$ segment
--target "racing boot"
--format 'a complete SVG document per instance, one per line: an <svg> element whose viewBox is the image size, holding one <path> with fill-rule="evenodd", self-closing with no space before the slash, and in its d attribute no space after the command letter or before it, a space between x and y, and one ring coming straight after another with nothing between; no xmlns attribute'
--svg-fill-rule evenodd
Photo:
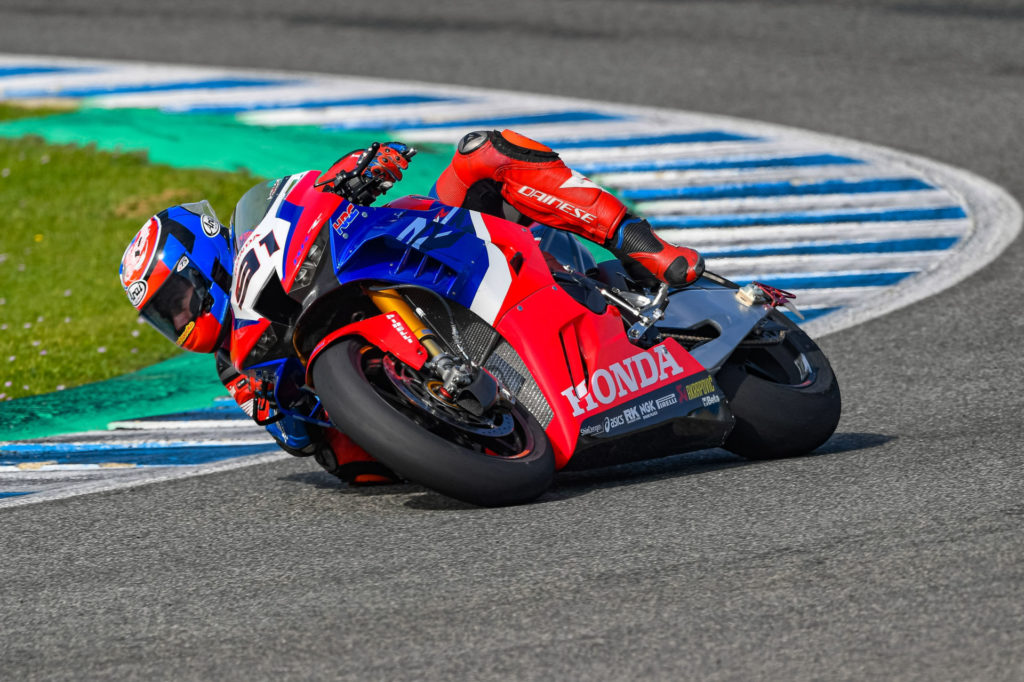
<svg viewBox="0 0 1024 682"><path fill-rule="evenodd" d="M626 206L618 199L566 165L551 148L508 129L501 131L478 131L467 134L459 143L451 164L443 171L436 184L437 197L443 202L516 219L494 201L499 199L523 216L546 225L572 232L606 247L622 260L634 278L650 279L650 275L675 287L685 286L694 282L703 273L703 260L696 251L667 243L656 235L647 221L628 214Z"/></svg>
<svg viewBox="0 0 1024 682"><path fill-rule="evenodd" d="M625 266L627 271L633 279L643 282L651 275L673 287L682 287L694 283L704 272L704 259L696 250L670 244L656 235L647 220L627 214L603 245L615 254Z"/></svg>

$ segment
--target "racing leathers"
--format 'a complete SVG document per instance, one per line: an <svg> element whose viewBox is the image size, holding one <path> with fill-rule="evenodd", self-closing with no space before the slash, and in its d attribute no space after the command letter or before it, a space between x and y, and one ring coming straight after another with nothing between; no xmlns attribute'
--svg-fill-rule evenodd
<svg viewBox="0 0 1024 682"><path fill-rule="evenodd" d="M442 202L525 222L533 221L572 232L607 248L622 261L633 278L639 280L657 279L677 287L692 284L704 271L703 259L695 250L669 244L656 235L647 221L631 214L619 199L570 168L549 147L510 130L472 132L461 139L451 163L442 173L436 185L436 194Z"/></svg>

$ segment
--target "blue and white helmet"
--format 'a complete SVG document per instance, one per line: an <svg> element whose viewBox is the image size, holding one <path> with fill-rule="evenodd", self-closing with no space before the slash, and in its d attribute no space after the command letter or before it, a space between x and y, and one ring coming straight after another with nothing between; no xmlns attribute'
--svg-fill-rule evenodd
<svg viewBox="0 0 1024 682"><path fill-rule="evenodd" d="M138 232L124 253L120 267L121 282L131 303L152 326L178 346L197 352L213 352L223 340L230 317L230 302L233 256L228 229L220 223L209 203L204 201L173 206L152 217Z"/></svg>

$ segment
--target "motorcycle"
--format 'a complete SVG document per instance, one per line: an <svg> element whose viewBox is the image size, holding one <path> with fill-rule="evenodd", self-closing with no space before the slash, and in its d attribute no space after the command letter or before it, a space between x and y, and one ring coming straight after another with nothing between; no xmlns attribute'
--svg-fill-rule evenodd
<svg viewBox="0 0 1024 682"><path fill-rule="evenodd" d="M487 506L523 503L543 494L558 471L601 466L721 446L748 459L805 455L825 442L835 430L842 409L838 383L825 355L797 325L777 310L790 295L756 282L742 287L709 272L691 286L675 289L632 280L618 261L598 262L572 235L540 225L525 226L421 196L407 196L375 208L359 175L368 158L353 173L307 171L254 187L239 200L229 223L237 251L232 299L235 320L230 357L238 369L262 380L265 422L288 417L322 427L335 426L402 477L459 500Z"/></svg>

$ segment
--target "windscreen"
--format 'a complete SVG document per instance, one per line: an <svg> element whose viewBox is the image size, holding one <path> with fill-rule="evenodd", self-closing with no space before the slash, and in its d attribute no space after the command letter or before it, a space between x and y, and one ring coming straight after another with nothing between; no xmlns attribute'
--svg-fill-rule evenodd
<svg viewBox="0 0 1024 682"><path fill-rule="evenodd" d="M266 182L255 186L245 193L237 203L230 219L230 226L234 248L236 253L240 250L248 236L262 220L279 192L287 184L281 179Z"/></svg>

